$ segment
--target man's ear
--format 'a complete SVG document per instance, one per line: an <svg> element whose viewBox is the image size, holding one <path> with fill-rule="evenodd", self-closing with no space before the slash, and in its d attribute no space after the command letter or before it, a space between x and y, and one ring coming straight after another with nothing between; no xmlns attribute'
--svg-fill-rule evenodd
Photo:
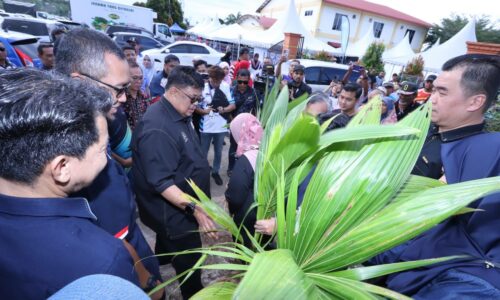
<svg viewBox="0 0 500 300"><path fill-rule="evenodd" d="M71 180L71 172L69 156L61 155L53 159L49 164L50 172L54 181L58 183L58 184L65 185Z"/></svg>
<svg viewBox="0 0 500 300"><path fill-rule="evenodd" d="M485 94L477 94L477 95L470 96L468 100L469 104L467 108L467 111L472 112L479 110L481 110L482 111L487 102L487 98Z"/></svg>

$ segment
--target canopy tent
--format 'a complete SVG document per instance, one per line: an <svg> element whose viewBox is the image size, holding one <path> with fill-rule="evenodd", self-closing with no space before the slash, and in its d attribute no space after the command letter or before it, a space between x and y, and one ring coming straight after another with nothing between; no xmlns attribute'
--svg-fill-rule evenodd
<svg viewBox="0 0 500 300"><path fill-rule="evenodd" d="M406 34L404 38L395 46L392 48L383 52L382 59L385 61L397 60L399 58L404 57L413 56L416 54L415 53L410 45L409 34Z"/></svg>
<svg viewBox="0 0 500 300"><path fill-rule="evenodd" d="M212 22L210 18L203 18L202 21L193 27L187 30L188 33L190 34L194 34L196 35L207 27Z"/></svg>
<svg viewBox="0 0 500 300"><path fill-rule="evenodd" d="M175 23L170 27L170 31L176 34L182 34L186 32L187 31L182 28L176 23Z"/></svg>
<svg viewBox="0 0 500 300"><path fill-rule="evenodd" d="M209 34L223 27L220 22L218 17L216 15L215 17L211 19L211 20L207 25L202 28L199 29L195 34L196 34L202 37L207 38Z"/></svg>
<svg viewBox="0 0 500 300"><path fill-rule="evenodd" d="M373 30L370 26L363 37L354 43L350 43L348 44L346 52L346 56L354 57L358 57L361 58L366 52L370 44L374 42L375 40L373 32Z"/></svg>
<svg viewBox="0 0 500 300"><path fill-rule="evenodd" d="M442 66L447 60L460 55L466 54L467 50L466 42L468 41L477 42L475 31L475 21L473 19L455 35L443 44L435 45L430 49L424 52L421 52L417 54L400 57L396 59L388 59L386 62L390 64L399 65L405 65L415 57L422 56L424 63L424 71L431 72L440 72Z"/></svg>
<svg viewBox="0 0 500 300"><path fill-rule="evenodd" d="M278 19L268 30L262 31L248 31L244 36L243 34L241 43L256 47L268 48L284 40L284 33L294 33L302 35L304 38L303 48L314 51L325 51L341 55L339 50L330 46L326 43L314 37L303 25L297 13L294 0L290 0L287 11L283 17Z"/></svg>
<svg viewBox="0 0 500 300"><path fill-rule="evenodd" d="M244 28L239 24L235 23L227 26L224 26L210 33L207 33L205 37L208 39L226 42L233 43L239 43L243 37L253 34L253 32L258 32L262 33L262 30L251 30Z"/></svg>

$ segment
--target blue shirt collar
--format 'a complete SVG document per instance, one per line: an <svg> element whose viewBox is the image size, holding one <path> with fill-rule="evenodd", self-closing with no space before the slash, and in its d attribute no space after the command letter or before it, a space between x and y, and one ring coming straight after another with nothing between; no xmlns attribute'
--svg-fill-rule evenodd
<svg viewBox="0 0 500 300"><path fill-rule="evenodd" d="M22 216L45 217L76 217L97 220L97 217L93 214L87 201L85 198L28 198L14 197L0 194L0 212L8 214Z"/></svg>

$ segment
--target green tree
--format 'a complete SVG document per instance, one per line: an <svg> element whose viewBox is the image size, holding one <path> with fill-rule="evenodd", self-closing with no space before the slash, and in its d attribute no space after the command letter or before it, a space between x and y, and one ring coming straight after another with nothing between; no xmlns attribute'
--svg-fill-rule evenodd
<svg viewBox="0 0 500 300"><path fill-rule="evenodd" d="M481 42L500 43L500 32L498 20L494 21L488 16L483 16L479 17L475 16L468 17L453 14L449 17L441 19L441 24L435 24L431 27L425 40L426 43L434 44L439 38L441 43L445 42L462 29L469 21L472 18L476 19L476 36L478 41Z"/></svg>
<svg viewBox="0 0 500 300"><path fill-rule="evenodd" d="M383 43L381 43L373 42L368 48L365 54L362 58L361 61L362 61L362 65L368 70L373 70L377 73L384 71L384 64L382 60L382 55L385 49L385 47Z"/></svg>
<svg viewBox="0 0 500 300"><path fill-rule="evenodd" d="M180 2L177 0L147 0L147 3L141 2L137 2L133 5L139 6L146 7L151 9L156 12L158 16L156 20L159 22L168 24L169 26L174 23L178 23L182 28L187 28L184 22L183 11Z"/></svg>
<svg viewBox="0 0 500 300"><path fill-rule="evenodd" d="M227 16L222 23L228 25L232 24L237 23L238 20L242 15L239 11L236 15L232 14L232 13Z"/></svg>

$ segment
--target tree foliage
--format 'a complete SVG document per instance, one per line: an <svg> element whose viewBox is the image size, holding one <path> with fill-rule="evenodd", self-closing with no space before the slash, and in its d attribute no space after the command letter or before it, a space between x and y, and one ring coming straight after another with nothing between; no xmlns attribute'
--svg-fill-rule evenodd
<svg viewBox="0 0 500 300"><path fill-rule="evenodd" d="M239 12L235 15L231 13L223 20L220 19L222 24L224 24L228 25L237 23L238 19L243 15Z"/></svg>
<svg viewBox="0 0 500 300"><path fill-rule="evenodd" d="M379 72L384 71L384 64L382 60L382 55L385 49L385 45L382 43L373 42L368 48L364 56L363 56L361 60L364 67L369 70L373 69L374 70L378 73Z"/></svg>
<svg viewBox="0 0 500 300"><path fill-rule="evenodd" d="M440 24L435 24L431 27L425 40L426 43L434 44L439 38L441 43L445 42L462 29L469 21L472 18L476 19L476 36L478 41L481 42L500 43L500 31L498 21L493 20L487 16L483 16L479 17L475 16L469 17L452 14L450 17L444 18L442 19Z"/></svg>
<svg viewBox="0 0 500 300"><path fill-rule="evenodd" d="M178 0L148 0L145 2L136 2L132 5L146 7L151 9L156 12L158 16L156 20L159 22L168 24L170 26L175 23L178 23L180 27L187 28L184 22L183 13L181 5Z"/></svg>

